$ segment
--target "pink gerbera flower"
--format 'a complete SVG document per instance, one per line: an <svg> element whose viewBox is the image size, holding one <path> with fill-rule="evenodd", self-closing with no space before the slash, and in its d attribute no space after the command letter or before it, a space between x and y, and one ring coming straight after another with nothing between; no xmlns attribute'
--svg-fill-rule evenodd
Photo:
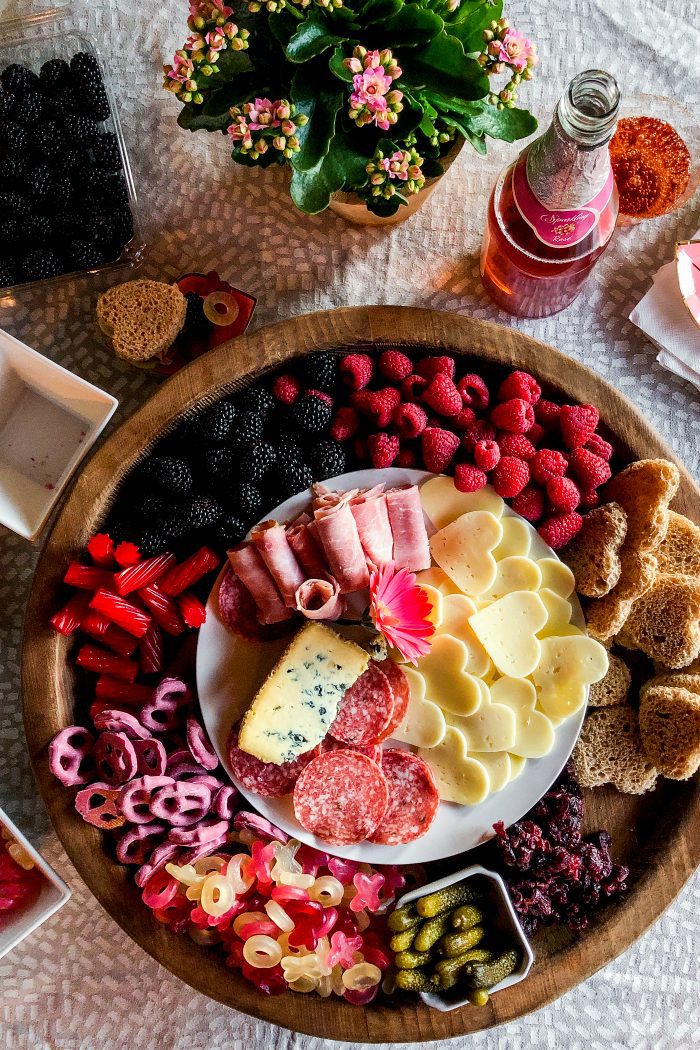
<svg viewBox="0 0 700 1050"><path fill-rule="evenodd" d="M369 614L377 630L386 638L387 642L398 650L404 658L414 663L430 650L430 639L434 633L435 628L428 618L433 607L425 592L416 582L416 575L404 568L397 569L393 563L389 563L372 572L370 576L370 597Z"/></svg>

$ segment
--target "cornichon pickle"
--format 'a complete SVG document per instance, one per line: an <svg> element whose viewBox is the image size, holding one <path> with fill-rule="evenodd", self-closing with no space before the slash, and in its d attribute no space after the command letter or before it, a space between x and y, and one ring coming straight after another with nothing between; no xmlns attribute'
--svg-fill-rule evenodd
<svg viewBox="0 0 700 1050"><path fill-rule="evenodd" d="M420 916L426 918L432 918L445 911L459 905L473 901L476 893L464 883L457 883L419 899L416 904L416 908Z"/></svg>
<svg viewBox="0 0 700 1050"><path fill-rule="evenodd" d="M471 987L476 989L489 988L503 980L512 973L518 963L518 953L513 949L504 952L490 963L477 964L472 966L466 976L467 981Z"/></svg>
<svg viewBox="0 0 700 1050"><path fill-rule="evenodd" d="M417 925L399 933L395 933L390 940L390 946L393 952L401 952L411 948L413 944Z"/></svg>
<svg viewBox="0 0 700 1050"><path fill-rule="evenodd" d="M470 1003L476 1006L485 1006L488 1002L490 997L488 991L484 988L478 988L470 991L467 996Z"/></svg>
<svg viewBox="0 0 700 1050"><path fill-rule="evenodd" d="M441 954L450 957L457 957L477 945L483 937L485 932L483 927L478 925L466 930L449 933L443 936L438 943L438 949Z"/></svg>
<svg viewBox="0 0 700 1050"><path fill-rule="evenodd" d="M482 910L473 904L467 904L459 907L451 914L451 923L453 927L458 930L466 930L482 922L484 918L484 914Z"/></svg>
<svg viewBox="0 0 700 1050"><path fill-rule="evenodd" d="M414 904L408 904L397 909L390 914L386 924L392 932L402 932L416 925L420 921L420 917L417 913Z"/></svg>
<svg viewBox="0 0 700 1050"><path fill-rule="evenodd" d="M396 954L395 959L395 964L399 970L408 969L415 969L431 962L431 957L429 953L405 950Z"/></svg>
<svg viewBox="0 0 700 1050"><path fill-rule="evenodd" d="M396 976L396 986L404 990L420 992L421 991L436 991L439 986L437 981L433 975L430 975L421 970L413 969L411 970L400 970Z"/></svg>
<svg viewBox="0 0 700 1050"><path fill-rule="evenodd" d="M442 937L449 927L450 912L448 912L424 921L415 936L414 946L417 951L429 951L432 946Z"/></svg>
<svg viewBox="0 0 700 1050"><path fill-rule="evenodd" d="M492 953L486 949L474 948L457 956L440 960L435 966L435 973L443 988L450 987L461 974L464 969L478 963L486 963L492 960Z"/></svg>

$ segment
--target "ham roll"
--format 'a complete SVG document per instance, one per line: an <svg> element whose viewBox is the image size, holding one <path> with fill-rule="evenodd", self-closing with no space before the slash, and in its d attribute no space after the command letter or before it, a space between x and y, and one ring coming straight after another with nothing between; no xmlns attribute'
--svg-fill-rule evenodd
<svg viewBox="0 0 700 1050"><path fill-rule="evenodd" d="M341 616L344 609L344 601L341 595L337 581L322 579L307 579L296 591L296 608L305 618L313 620L334 620Z"/></svg>
<svg viewBox="0 0 700 1050"><path fill-rule="evenodd" d="M311 523L301 523L297 521L286 528L288 543L307 579L324 579L329 575L328 568L322 549L315 536L315 526Z"/></svg>
<svg viewBox="0 0 700 1050"><path fill-rule="evenodd" d="M430 567L431 556L419 490L416 486L390 490L386 495L386 503L394 542L393 553L393 561L397 567L403 567L416 572Z"/></svg>
<svg viewBox="0 0 700 1050"><path fill-rule="evenodd" d="M287 608L265 563L255 547L248 542L228 551L228 557L233 570L251 595L257 608L260 622L266 624L281 622L291 617L292 611Z"/></svg>
<svg viewBox="0 0 700 1050"><path fill-rule="evenodd" d="M331 575L338 583L341 595L368 587L369 575L365 556L351 509L348 501L340 501L331 506L321 506L313 510L317 537L322 545Z"/></svg>
<svg viewBox="0 0 700 1050"><path fill-rule="evenodd" d="M251 532L251 540L260 554L287 607L295 608L295 593L306 578L289 543L285 527L272 519L256 525Z"/></svg>
<svg viewBox="0 0 700 1050"><path fill-rule="evenodd" d="M360 493L351 500L350 508L355 520L360 540L370 569L374 569L385 563L392 561L394 542L383 485L379 485Z"/></svg>

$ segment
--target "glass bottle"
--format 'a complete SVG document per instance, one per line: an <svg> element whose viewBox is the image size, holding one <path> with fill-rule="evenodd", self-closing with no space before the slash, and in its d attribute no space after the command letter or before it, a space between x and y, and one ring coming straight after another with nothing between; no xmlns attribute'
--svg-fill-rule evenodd
<svg viewBox="0 0 700 1050"><path fill-rule="evenodd" d="M615 78L601 70L587 70L574 77L558 104L548 131L524 148L518 159L500 174L490 198L481 255L481 274L484 287L493 300L510 313L524 317L545 317L562 310L573 302L613 235L618 212L618 198L610 162L608 143L614 133L621 96Z"/></svg>

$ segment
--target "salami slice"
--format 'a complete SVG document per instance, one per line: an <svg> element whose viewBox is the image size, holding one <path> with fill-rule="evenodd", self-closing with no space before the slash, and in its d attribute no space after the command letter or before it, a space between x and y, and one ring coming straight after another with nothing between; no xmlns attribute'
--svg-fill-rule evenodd
<svg viewBox="0 0 700 1050"><path fill-rule="evenodd" d="M368 836L371 842L387 845L396 845L411 842L426 833L436 816L439 804L439 795L430 769L425 761L417 755L407 751L388 748L382 751L382 771L387 781L389 792L389 802L383 818L375 831Z"/></svg>
<svg viewBox="0 0 700 1050"><path fill-rule="evenodd" d="M401 667L389 657L377 663L380 670L387 676L393 692L394 702L393 712L389 724L382 734L380 740L382 741L390 738L400 727L406 716L410 698L410 688L408 680Z"/></svg>
<svg viewBox="0 0 700 1050"><path fill-rule="evenodd" d="M231 569L227 566L221 583L218 596L220 615L226 627L232 632L252 641L266 641L282 637L297 626L286 621L277 624L265 625L259 622L257 608L251 594Z"/></svg>
<svg viewBox="0 0 700 1050"><path fill-rule="evenodd" d="M228 757L233 774L243 787L256 794L266 797L279 797L291 792L301 772L320 752L319 746L289 762L278 764L266 763L238 748L239 723L232 730L228 744Z"/></svg>
<svg viewBox="0 0 700 1050"><path fill-rule="evenodd" d="M394 694L388 678L380 668L377 662L371 661L368 668L345 693L339 705L338 712L330 728L331 735L340 742L355 746L362 746L378 742L391 721L394 707Z"/></svg>
<svg viewBox="0 0 700 1050"><path fill-rule="evenodd" d="M342 750L351 750L367 756L380 765L382 751L381 746L377 744L359 745L349 745L339 741L332 737L329 732L321 743L320 747L322 752Z"/></svg>
<svg viewBox="0 0 700 1050"><path fill-rule="evenodd" d="M344 846L361 842L377 828L387 807L389 798L386 778L378 764L359 752L347 750L323 752L303 769L294 789L294 813L302 827L332 845Z"/></svg>

